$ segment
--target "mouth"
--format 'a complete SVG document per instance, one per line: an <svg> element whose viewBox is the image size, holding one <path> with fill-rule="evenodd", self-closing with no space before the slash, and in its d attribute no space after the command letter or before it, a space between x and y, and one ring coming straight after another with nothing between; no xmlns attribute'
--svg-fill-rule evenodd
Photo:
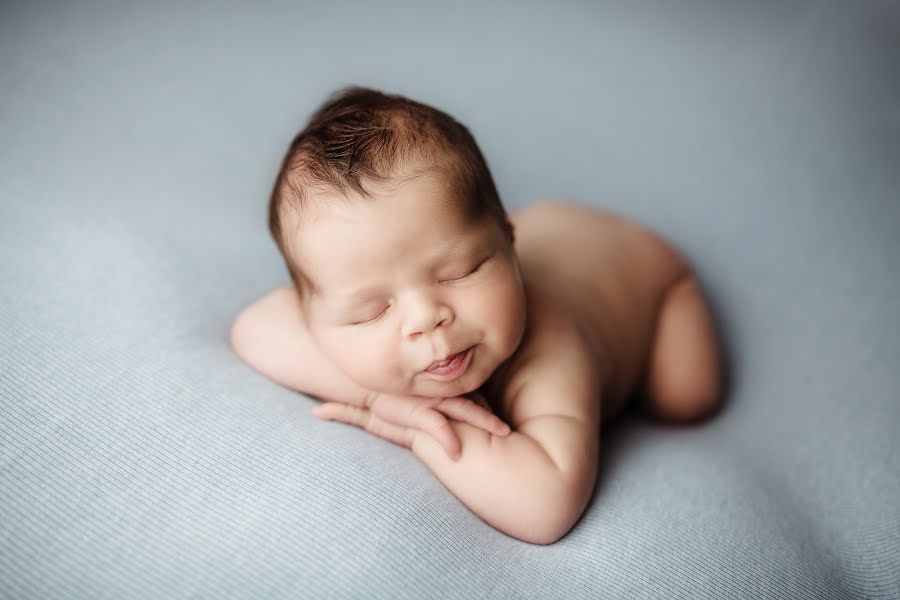
<svg viewBox="0 0 900 600"><path fill-rule="evenodd" d="M443 361L437 361L431 364L425 371L429 375L441 381L448 381L456 378L463 374L468 368L472 357L474 346L459 353L449 356Z"/></svg>

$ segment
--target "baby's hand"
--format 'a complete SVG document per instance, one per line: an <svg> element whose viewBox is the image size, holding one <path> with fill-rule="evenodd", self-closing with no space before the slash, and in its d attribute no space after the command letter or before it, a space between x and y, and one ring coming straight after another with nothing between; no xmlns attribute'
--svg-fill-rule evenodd
<svg viewBox="0 0 900 600"><path fill-rule="evenodd" d="M373 394L369 399L365 408L329 401L313 409L314 415L322 419L339 421L358 426L409 449L411 439L408 428L420 430L432 435L444 448L449 457L455 460L460 456L460 445L454 429L448 423L445 415L503 437L510 433L510 428L491 412L486 400L475 391L468 397L434 398L418 396L402 396L383 394Z"/></svg>

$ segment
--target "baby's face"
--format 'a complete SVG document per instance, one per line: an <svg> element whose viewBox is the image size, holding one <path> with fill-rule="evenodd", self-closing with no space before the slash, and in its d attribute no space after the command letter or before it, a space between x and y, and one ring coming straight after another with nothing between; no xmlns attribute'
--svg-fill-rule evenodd
<svg viewBox="0 0 900 600"><path fill-rule="evenodd" d="M524 332L526 308L521 276L514 249L494 222L486 217L481 223L468 223L440 179L428 173L372 200L353 198L348 204L338 200L325 202L322 211L301 225L294 241L295 259L320 292L309 296L304 307L309 330L323 352L352 379L365 388L382 393L444 397L460 395L477 389L518 346ZM427 371L434 362L462 352L466 354L442 369Z"/></svg>

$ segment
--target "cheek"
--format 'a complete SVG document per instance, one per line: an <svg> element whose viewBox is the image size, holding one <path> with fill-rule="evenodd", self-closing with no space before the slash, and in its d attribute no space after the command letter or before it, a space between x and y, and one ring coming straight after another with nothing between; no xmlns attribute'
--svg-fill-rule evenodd
<svg viewBox="0 0 900 600"><path fill-rule="evenodd" d="M498 333L502 340L505 351L510 355L518 346L524 332L526 316L524 293L519 286L509 285L506 289L503 298L503 307L497 309L497 314L493 316L498 324Z"/></svg>
<svg viewBox="0 0 900 600"><path fill-rule="evenodd" d="M386 381L396 376L399 371L397 351L385 339L384 330L374 330L340 333L324 336L320 343L324 351L340 369L359 384L372 389L379 387Z"/></svg>
<svg viewBox="0 0 900 600"><path fill-rule="evenodd" d="M518 280L512 273L489 286L486 286L477 294L470 298L466 305L472 319L478 322L504 350L511 352L518 344L524 330L525 318L525 309L524 294Z"/></svg>

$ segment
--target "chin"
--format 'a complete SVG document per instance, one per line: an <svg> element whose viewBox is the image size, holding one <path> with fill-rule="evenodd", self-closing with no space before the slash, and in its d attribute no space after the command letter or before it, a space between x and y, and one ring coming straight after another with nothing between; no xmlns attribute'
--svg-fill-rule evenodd
<svg viewBox="0 0 900 600"><path fill-rule="evenodd" d="M490 373L485 374L480 372L476 373L471 372L466 374L467 376L458 381L452 382L451 383L455 384L457 391L455 395L460 396L478 390L487 380L490 374Z"/></svg>
<svg viewBox="0 0 900 600"><path fill-rule="evenodd" d="M480 383L476 385L477 381L464 376L460 379L447 382L442 382L432 381L427 387L428 392L415 394L429 397L442 398L449 398L461 396L477 389L480 387Z"/></svg>

